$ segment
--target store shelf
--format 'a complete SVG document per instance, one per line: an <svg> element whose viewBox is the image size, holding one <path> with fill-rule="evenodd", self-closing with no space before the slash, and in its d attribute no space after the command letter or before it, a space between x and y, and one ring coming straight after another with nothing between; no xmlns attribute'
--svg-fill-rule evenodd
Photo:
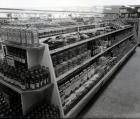
<svg viewBox="0 0 140 119"><path fill-rule="evenodd" d="M48 35L42 35L38 37L41 39L45 37L51 37L57 35L64 34L68 34L68 33L72 34L73 33L77 33L78 27L80 28L83 27L88 26L86 27L90 26L94 26L96 28L90 28L90 29L103 28L101 27L96 27L99 26L104 23L99 23L101 24L93 24L87 25L77 26L79 25L76 26L74 25L66 27L62 27L52 28L48 30L49 29L41 29L40 28L39 33L48 32L53 31L51 32L55 31L59 31L63 30L63 31L68 29L71 28L69 29L73 28L77 28L77 30L73 32L72 31L68 32L63 32L65 33L59 32L61 33L57 32L59 33L48 34L50 35L46 34ZM80 32L85 31L87 30L80 30Z"/></svg>
<svg viewBox="0 0 140 119"><path fill-rule="evenodd" d="M119 66L117 67L121 66L121 65L127 58L127 56L128 58L130 54L136 49L137 45L135 45L123 58L115 65ZM118 68L114 68L114 71L112 68L112 74L115 73L115 72L117 69ZM106 78L103 83L105 83L107 80L107 78ZM117 65L117 64L118 64L119 65ZM115 67L115 66L114 65L114 67ZM111 76L111 75L110 74L110 76Z"/></svg>
<svg viewBox="0 0 140 119"><path fill-rule="evenodd" d="M106 27L99 27L100 28L88 29L88 30L81 30L81 31L79 31L79 33L88 33L88 32L94 32L98 30L102 30L102 29L105 29ZM71 34L77 34L78 33L78 31L75 32L70 32L70 33L63 33L64 36L71 35ZM44 42L47 39L47 37L39 38L39 40L40 42ZM56 36L55 34L54 36L48 36L48 37L53 37ZM57 34L58 36L59 34ZM61 34L61 33L60 33ZM65 47L65 46L64 47Z"/></svg>
<svg viewBox="0 0 140 119"><path fill-rule="evenodd" d="M17 44L13 42L5 41L1 42L6 45L19 48L27 50L34 49L39 50L44 48L44 46L39 44L38 46L35 46L23 44Z"/></svg>
<svg viewBox="0 0 140 119"><path fill-rule="evenodd" d="M31 93L36 92L41 92L47 89L52 86L54 85L51 83L49 84L48 84L40 88L32 90L33 89L30 89L22 91L24 93L26 93L33 92Z"/></svg>
<svg viewBox="0 0 140 119"><path fill-rule="evenodd" d="M128 36L115 44L104 51L105 52L111 49L119 44L123 42L134 35L135 34L132 34Z"/></svg>
<svg viewBox="0 0 140 119"><path fill-rule="evenodd" d="M18 67L26 66L26 64L28 68L40 65L48 68L50 75L50 81L51 83L37 89L33 89L22 90L21 87L22 87L20 83L19 82L12 79L7 78L7 77L0 74L0 84L6 85L4 86L20 94L23 114L24 114L28 113L29 109L33 106L37 104L42 100L44 99L55 106L59 108L60 112L60 118L70 118L75 117L86 104L101 87L117 69L120 65L136 47L137 46L133 47L134 46L135 38L133 38L134 34L132 25L127 27L118 29L111 32L109 32L90 38L61 47L50 51L49 49L49 45L45 43L42 42L45 41L47 37L43 38L39 38L39 46L34 46L15 43L10 41L6 41L2 42L2 49L4 54L6 50L4 46L10 46L14 47L19 48L18 50L22 49L26 50L26 60L27 64L16 62L14 62L21 65L15 65ZM77 76L81 76L82 73L77 72L77 70L81 68L86 71L87 70L91 68L90 65L92 66L94 62L91 62L95 59L96 59L105 54L108 56L112 55L112 52L116 57L118 56L119 60L121 58L116 65L112 66L110 71L108 71L102 79L101 77L99 81L93 88L92 86L90 91L80 100L65 116L62 103L64 103L63 102L61 98L64 98L60 94L59 89L63 90L64 95L66 94L67 96L68 91L62 89L67 88L72 88L73 85L73 89L76 88L80 80L78 80ZM97 54L84 60L85 61L70 70L63 74L58 77L56 77L53 62L51 55L55 55L61 51L63 56L64 55L64 51L70 49L68 48L78 47L85 44L85 48L86 47L89 47L86 43L90 41L94 41L97 42L95 40L99 40L96 44L98 44L98 42L102 45L103 50ZM64 28L52 29L56 31L57 32L48 32L50 31L46 29L40 30L38 31L43 35L41 36L50 35L54 35L51 37L56 37L56 33L60 33L65 35L69 34L76 33L78 32L78 27L76 26L72 26L72 29L69 30ZM104 30L105 27L100 27L99 29L99 24L98 23L96 28L93 27L95 26L85 25L85 27L79 26L79 32L81 33L92 32L93 34L95 30ZM112 36L115 35L115 37L108 37L108 40L110 40L114 42L111 46L107 48L103 48L103 43L101 40L105 40L101 38L103 38L108 35ZM77 81L75 82L71 82L66 85L62 83L62 87L60 88L57 81L59 81L65 77L69 79L69 78L73 77ZM124 54L124 53L119 55L117 51L118 50L119 50L118 44L123 49L127 48L128 53ZM6 59L6 61L9 61L7 65L12 65L12 61ZM129 45L131 46L129 47L125 47L125 43ZM15 57L15 60L19 61L21 60ZM63 32L58 30L63 29ZM113 51L111 52L107 52L109 51ZM66 68L65 66L62 68ZM123 50L118 51L120 52ZM37 73L40 73L40 69L39 72ZM75 32L70 32L73 31ZM17 56L19 55L14 55ZM74 74L72 73L75 72Z"/></svg>
<svg viewBox="0 0 140 119"><path fill-rule="evenodd" d="M91 58L87 60L81 64L77 66L74 68L73 68L67 72L61 75L57 78L56 77L57 81L58 81L64 78L65 77L78 69L91 61L104 53L105 52L100 52L100 53Z"/></svg>
<svg viewBox="0 0 140 119"><path fill-rule="evenodd" d="M63 47L52 50L50 52L51 55L58 52L68 49L73 47L87 42L90 41L103 37L117 32L130 28L131 28L131 26L126 28L125 28L114 31L104 34L97 36L95 36L95 37L84 40L71 44Z"/></svg>
<svg viewBox="0 0 140 119"><path fill-rule="evenodd" d="M72 26L64 27L58 27L60 28L56 27L58 28L55 27L48 30L48 28L46 29L39 30L39 33L46 32L54 31L58 31L61 30L59 31L64 30L71 28L75 28L88 26L90 25L84 25L80 26L76 25L78 26L72 25ZM90 24L91 27L93 25L96 26L95 24ZM67 34L65 33L59 33L60 34ZM57 33L55 34L53 34L53 36L57 34ZM75 32L70 32L73 33ZM44 36L45 36L45 35L44 34Z"/></svg>
<svg viewBox="0 0 140 119"><path fill-rule="evenodd" d="M79 31L80 33L84 33L93 32L99 30L103 30L107 27L101 27L97 28L91 29Z"/></svg>
<svg viewBox="0 0 140 119"><path fill-rule="evenodd" d="M16 92L21 93L22 91L18 88L9 83L8 84L5 80L4 82L4 77L0 76L0 83L8 87Z"/></svg>
<svg viewBox="0 0 140 119"><path fill-rule="evenodd" d="M84 96L78 104L76 104L76 106L69 111L65 116L65 118L67 118L71 117L71 118L76 116L80 111L86 104L95 94L100 88L104 83L104 81L107 81L110 77L117 69L125 60L135 49L137 46L136 44L121 60L104 76L90 91Z"/></svg>
<svg viewBox="0 0 140 119"><path fill-rule="evenodd" d="M45 90L53 85L52 83L45 85L47 86L40 87L42 88L31 90L33 89L23 90L19 88L19 87L8 82L4 80L4 78L1 74L0 77L0 83L1 83L6 86L15 91L16 92L21 93L19 94L26 93L33 92L31 93L36 92L40 92L44 90ZM12 80L11 78L10 80Z"/></svg>
<svg viewBox="0 0 140 119"><path fill-rule="evenodd" d="M79 65L74 68L73 68L67 72L63 74L56 78L57 82L58 81L62 79L68 75L75 71L86 64L95 59L101 55L108 51L119 44L123 42L129 38L133 36L133 34L132 34L127 37L118 42L112 46L106 49L105 51L101 52L93 57L87 60L86 61Z"/></svg>

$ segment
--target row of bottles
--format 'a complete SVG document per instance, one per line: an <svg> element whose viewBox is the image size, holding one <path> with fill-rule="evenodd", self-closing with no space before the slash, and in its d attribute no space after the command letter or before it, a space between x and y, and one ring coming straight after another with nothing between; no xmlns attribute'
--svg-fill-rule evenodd
<svg viewBox="0 0 140 119"><path fill-rule="evenodd" d="M50 76L49 69L47 67L43 66L35 66L29 69L27 69L23 66L17 67L15 67L8 65L6 61L2 61L1 63L0 61L0 73L4 75L5 78L3 79L6 80L8 82L17 86L24 90L29 89L35 89L40 88L50 83Z"/></svg>
<svg viewBox="0 0 140 119"><path fill-rule="evenodd" d="M4 55L12 57L13 59L17 61L25 64L26 62L27 57L26 54L26 50L14 47L8 46L6 46L6 54Z"/></svg>
<svg viewBox="0 0 140 119"><path fill-rule="evenodd" d="M33 118L37 119L52 118L57 118L55 119L60 118L60 113L58 108L53 105L45 103L47 102L45 101L43 101L34 106L32 108L28 113L29 114L25 115L25 118L33 119Z"/></svg>
<svg viewBox="0 0 140 119"><path fill-rule="evenodd" d="M11 118L16 117L20 115L22 115L22 108L21 99L20 95L9 88L1 84L0 85L0 118Z"/></svg>
<svg viewBox="0 0 140 119"><path fill-rule="evenodd" d="M45 101L41 101L43 102L36 104L38 105L35 105L30 109L26 115L23 115L22 113L21 106L20 104L16 102L16 104L9 105L6 100L3 94L3 92L0 92L0 118L3 118L14 119L12 118L25 119L23 118L34 119L32 118L37 119L52 118L60 118L60 113L58 108L53 105L49 104L48 105ZM17 101L16 98L15 101Z"/></svg>
<svg viewBox="0 0 140 119"><path fill-rule="evenodd" d="M20 44L29 45L37 45L39 44L38 33L37 29L35 28L20 27L8 26L2 26L0 29L0 33L3 41L8 41Z"/></svg>
<svg viewBox="0 0 140 119"><path fill-rule="evenodd" d="M22 114L20 107L21 109L21 105L18 104L10 106L6 103L3 97L4 96L0 96L0 118L16 118L21 116Z"/></svg>

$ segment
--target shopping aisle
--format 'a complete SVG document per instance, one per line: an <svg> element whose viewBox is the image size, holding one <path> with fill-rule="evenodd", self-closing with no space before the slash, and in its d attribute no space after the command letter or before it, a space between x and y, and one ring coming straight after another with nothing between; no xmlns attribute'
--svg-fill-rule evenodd
<svg viewBox="0 0 140 119"><path fill-rule="evenodd" d="M129 114L129 116L134 117L140 117L140 48L139 46L136 50L136 51L132 56L117 73L115 76L113 76L97 94L87 105L81 112L78 116L78 117L82 118L107 117L113 117L122 116ZM133 115L136 114L138 115Z"/></svg>

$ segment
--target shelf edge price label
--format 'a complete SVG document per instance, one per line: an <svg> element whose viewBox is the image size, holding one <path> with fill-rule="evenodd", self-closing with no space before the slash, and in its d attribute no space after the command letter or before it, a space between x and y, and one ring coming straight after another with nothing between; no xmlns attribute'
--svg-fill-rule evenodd
<svg viewBox="0 0 140 119"><path fill-rule="evenodd" d="M8 65L16 67L15 66L14 58L12 57L7 56L6 58Z"/></svg>

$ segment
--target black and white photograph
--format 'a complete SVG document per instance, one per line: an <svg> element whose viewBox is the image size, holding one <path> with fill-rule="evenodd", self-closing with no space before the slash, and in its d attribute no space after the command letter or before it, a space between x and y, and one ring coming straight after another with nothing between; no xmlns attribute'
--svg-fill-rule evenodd
<svg viewBox="0 0 140 119"><path fill-rule="evenodd" d="M0 119L6 118L7 119L140 119L140 0L0 0Z"/></svg>

